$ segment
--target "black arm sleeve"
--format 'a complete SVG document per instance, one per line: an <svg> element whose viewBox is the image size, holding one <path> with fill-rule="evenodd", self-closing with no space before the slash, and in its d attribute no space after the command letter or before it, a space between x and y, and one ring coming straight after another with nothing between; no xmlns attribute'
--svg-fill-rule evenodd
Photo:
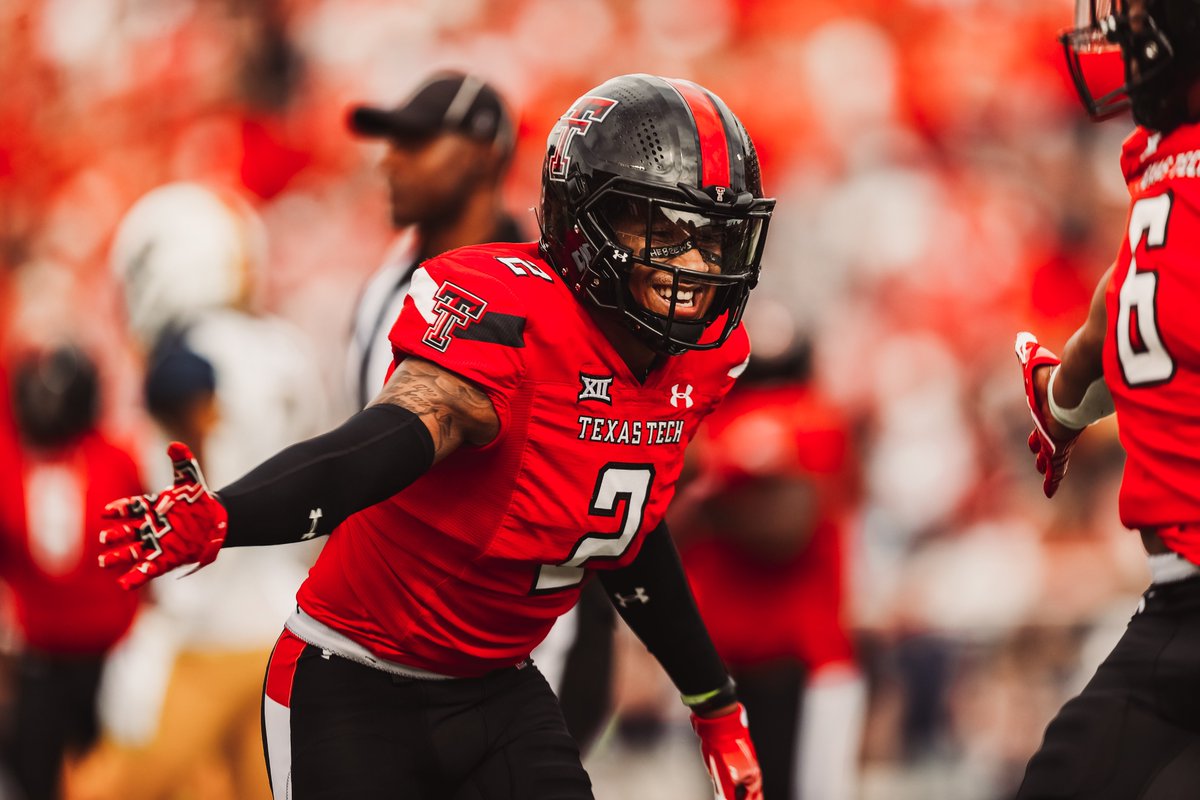
<svg viewBox="0 0 1200 800"><path fill-rule="evenodd" d="M389 498L424 474L434 462L434 444L428 428L415 413L394 405L376 405L357 413L335 430L286 448L216 494L229 515L225 547L279 544L299 541L330 533L348 516Z"/></svg>
<svg viewBox="0 0 1200 800"><path fill-rule="evenodd" d="M632 564L620 569L598 572L599 577L621 617L659 662L683 696L709 694L728 685L728 673L713 644L700 616L676 550L664 521L648 534Z"/></svg>

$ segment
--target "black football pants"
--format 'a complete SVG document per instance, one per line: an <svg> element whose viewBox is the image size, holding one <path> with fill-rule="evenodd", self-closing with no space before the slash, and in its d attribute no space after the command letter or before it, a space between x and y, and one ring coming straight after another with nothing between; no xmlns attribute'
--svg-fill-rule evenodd
<svg viewBox="0 0 1200 800"><path fill-rule="evenodd" d="M795 796L793 782L799 751L798 732L807 674L806 666L796 661L782 660L774 663L733 669L739 698L747 710L750 735L756 751L762 773L764 798L786 800Z"/></svg>
<svg viewBox="0 0 1200 800"><path fill-rule="evenodd" d="M567 731L556 698L540 672L532 664L500 670L483 677L440 681L403 678L352 662L302 643L286 632L273 653L264 701L264 741L275 800L384 800L591 800L591 783L581 764L578 747Z"/></svg>
<svg viewBox="0 0 1200 800"><path fill-rule="evenodd" d="M611 691L614 655L615 610L599 580L593 580L585 586L576 605L576 627L575 638L567 653L557 694L567 729L585 754L613 714Z"/></svg>
<svg viewBox="0 0 1200 800"><path fill-rule="evenodd" d="M1200 577L1178 582L1151 586L1119 642L1078 697L1068 701L1048 727L1041 747L1029 762L1018 800L1177 800L1200 797Z"/></svg>
<svg viewBox="0 0 1200 800"><path fill-rule="evenodd" d="M13 740L7 744L6 752L14 777L28 800L52 800L60 795L60 774L65 754L81 754L91 747L97 738L99 726L96 707L96 698L103 665L103 656L65 656L27 652L18 657Z"/></svg>

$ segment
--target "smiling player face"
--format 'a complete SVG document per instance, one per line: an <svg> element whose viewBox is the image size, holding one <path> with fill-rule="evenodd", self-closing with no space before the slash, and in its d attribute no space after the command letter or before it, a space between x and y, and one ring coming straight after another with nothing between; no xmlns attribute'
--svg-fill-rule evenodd
<svg viewBox="0 0 1200 800"><path fill-rule="evenodd" d="M629 284L630 292L638 303L655 314L665 317L670 314L672 294L675 300L674 315L676 319L691 321L703 318L712 303L715 287L711 284L689 279L688 275L682 275L676 287L672 273L639 264L632 268ZM699 273L720 271L716 265L707 265L702 261L685 255L670 259L666 263Z"/></svg>
<svg viewBox="0 0 1200 800"><path fill-rule="evenodd" d="M722 243L718 227L721 223L691 212L655 207L648 217L645 201L624 200L607 216L617 243L631 252L637 260L632 266L628 286L633 299L655 315L670 317L674 298L674 318L685 322L704 318L712 304L717 287L703 276L721 273ZM676 270L650 267L644 260L679 270L676 282Z"/></svg>

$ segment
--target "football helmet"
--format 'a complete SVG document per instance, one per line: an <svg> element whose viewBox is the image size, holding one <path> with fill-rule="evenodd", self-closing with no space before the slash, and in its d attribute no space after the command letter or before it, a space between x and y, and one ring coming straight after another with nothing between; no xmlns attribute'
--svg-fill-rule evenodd
<svg viewBox="0 0 1200 800"><path fill-rule="evenodd" d="M42 350L33 350L20 357L13 372L10 389L15 420L23 439L35 447L52 449L68 444L95 426L99 411L99 381L96 363L81 349L69 343Z"/></svg>
<svg viewBox="0 0 1200 800"><path fill-rule="evenodd" d="M161 333L170 326L184 326L199 313L216 308L243 308L251 304L253 293L267 262L267 238L264 223L244 199L197 183L177 182L157 187L140 198L125 214L116 231L110 254L111 269L122 286L130 328L143 346L150 350Z"/></svg>
<svg viewBox="0 0 1200 800"><path fill-rule="evenodd" d="M1094 119L1106 119L1130 107L1136 122L1154 131L1167 132L1188 120L1187 91L1200 75L1200 0L1076 0L1075 26L1060 35L1072 78L1083 104Z"/></svg>
<svg viewBox="0 0 1200 800"><path fill-rule="evenodd" d="M739 323L750 291L758 281L762 251L775 200L763 197L758 159L752 142L738 118L712 92L687 81L634 73L612 79L584 94L561 116L549 135L543 169L539 219L542 253L580 298L598 308L612 310L650 349L670 355L720 346Z"/></svg>

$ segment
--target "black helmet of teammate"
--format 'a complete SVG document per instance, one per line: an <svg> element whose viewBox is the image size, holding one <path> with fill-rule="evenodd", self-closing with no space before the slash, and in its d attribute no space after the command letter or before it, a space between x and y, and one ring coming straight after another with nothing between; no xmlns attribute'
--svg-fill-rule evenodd
<svg viewBox="0 0 1200 800"><path fill-rule="evenodd" d="M89 356L75 346L64 345L28 353L16 364L11 380L11 394L15 421L24 440L32 446L51 449L66 445L96 426L99 402L99 384L96 366Z"/></svg>
<svg viewBox="0 0 1200 800"><path fill-rule="evenodd" d="M1084 106L1095 119L1104 119L1130 107L1137 123L1155 131L1167 132L1188 120L1187 97L1189 90L1200 76L1200 0L1076 0L1076 26L1061 35L1072 77ZM1118 49L1123 69L1109 71L1122 73L1123 80L1103 75L1105 58L1116 55Z"/></svg>
<svg viewBox="0 0 1200 800"><path fill-rule="evenodd" d="M763 197L757 156L746 130L722 100L704 88L687 81L638 74L612 78L578 99L554 126L547 141L539 219L543 254L578 296L600 308L614 310L642 341L658 352L675 355L688 350L718 347L738 325L750 291L757 284L766 229L775 201ZM629 282L638 265L652 270L661 307L650 309L634 298ZM693 250L702 257L705 271L678 266L681 256Z"/></svg>

